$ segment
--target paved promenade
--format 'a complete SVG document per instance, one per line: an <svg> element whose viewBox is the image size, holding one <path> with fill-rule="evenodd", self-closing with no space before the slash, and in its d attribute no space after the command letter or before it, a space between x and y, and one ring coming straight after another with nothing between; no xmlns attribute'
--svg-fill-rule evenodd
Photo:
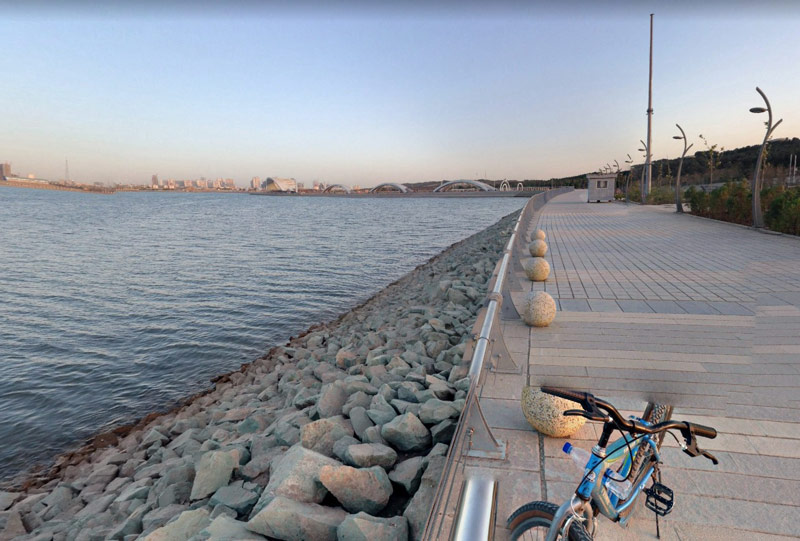
<svg viewBox="0 0 800 541"><path fill-rule="evenodd" d="M505 320L502 326L506 347L523 374L487 374L479 403L496 437L507 443L507 458L502 461L469 458L467 465L493 474L499 481L495 539L508 539L505 520L518 505L537 498L561 503L576 487L580 474L560 449L564 441L540 436L525 421L518 402L525 381L591 390L627 412L641 414L648 398L675 404L674 418L715 426L720 434L715 440L700 440L700 446L714 453L721 463L716 467L702 457L693 459L682 453L672 438L665 439L663 481L675 491L674 511L661 521L661 539L779 539L800 537L800 239L756 232L746 228L674 213L674 207L647 207L619 204L586 204L586 191L577 191L554 198L534 219L527 232L541 227L547 234L551 275L546 283L530 283L520 271L515 276L514 304L520 306L527 290L544 289L556 299L560 310L550 328L531 329L519 320ZM598 519L597 539L655 539L654 516L642 507L625 530L603 518ZM587 450L596 440L600 426L589 422L573 440Z"/></svg>

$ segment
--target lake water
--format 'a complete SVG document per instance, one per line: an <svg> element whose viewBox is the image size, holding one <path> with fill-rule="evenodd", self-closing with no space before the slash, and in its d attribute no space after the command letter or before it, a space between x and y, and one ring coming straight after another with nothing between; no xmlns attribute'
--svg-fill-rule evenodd
<svg viewBox="0 0 800 541"><path fill-rule="evenodd" d="M451 244L489 226L526 203L523 198L371 198L261 197L239 194L118 193L111 196L0 187L0 478L6 478L83 441L101 429L127 422L210 386L210 377L238 368L315 323L329 320L362 301Z"/></svg>

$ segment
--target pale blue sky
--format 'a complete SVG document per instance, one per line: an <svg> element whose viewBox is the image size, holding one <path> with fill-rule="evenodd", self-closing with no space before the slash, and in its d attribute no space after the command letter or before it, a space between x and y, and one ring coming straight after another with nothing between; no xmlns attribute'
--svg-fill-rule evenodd
<svg viewBox="0 0 800 541"><path fill-rule="evenodd" d="M433 11L411 3L377 11L356 3L334 11L307 3L302 10L244 4L228 9L193 9L170 3L167 8L120 8L101 13L82 3L59 8L43 2L24 9L0 2L0 161L12 161L15 172L61 179L67 158L75 180L147 183L154 172L163 178L232 177L244 187L252 176L290 176L310 184L313 180L369 186L384 181L409 182L447 178L546 178L583 173L635 152L646 133L648 14L655 11L654 158L678 156L681 144L671 139L678 121L698 148L698 133L728 148L761 142L763 120L746 110L762 103L754 87L761 86L784 121L774 136L800 136L800 9L795 4L774 2L750 9L736 3L714 4L701 10L688 3L631 2L620 9L573 2L555 11L510 2L494 8L471 6Z"/></svg>

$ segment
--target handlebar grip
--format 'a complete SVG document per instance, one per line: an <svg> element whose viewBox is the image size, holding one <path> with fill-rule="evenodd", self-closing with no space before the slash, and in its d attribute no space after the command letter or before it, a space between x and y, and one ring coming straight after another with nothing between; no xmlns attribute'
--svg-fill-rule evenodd
<svg viewBox="0 0 800 541"><path fill-rule="evenodd" d="M546 386L541 386L541 392L548 394L569 400L576 402L582 405L586 402L587 397L587 393Z"/></svg>
<svg viewBox="0 0 800 541"><path fill-rule="evenodd" d="M690 426L695 435L707 438L712 439L716 438L718 432L714 428L694 423L686 422L687 426Z"/></svg>

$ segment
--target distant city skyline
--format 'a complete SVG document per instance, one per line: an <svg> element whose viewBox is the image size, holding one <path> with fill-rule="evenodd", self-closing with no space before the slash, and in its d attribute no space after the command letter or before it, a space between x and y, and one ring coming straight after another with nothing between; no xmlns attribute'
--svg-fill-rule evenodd
<svg viewBox="0 0 800 541"><path fill-rule="evenodd" d="M190 12L186 3L159 10L153 2L140 9L115 7L102 14L81 3L72 10L35 2L23 7L0 3L0 69L6 80L0 87L0 161L9 161L17 174L62 179L67 158L71 179L86 182L150 184L153 173L164 179L234 178L237 187L249 187L252 177L287 177L311 185L314 181L370 187L388 181L404 183L463 178L549 179L592 171L630 154L641 164L640 142L646 131L649 12L655 12L653 159L678 157L683 146L672 139L679 122L697 151L702 150L701 133L712 143L731 148L761 143L764 116L749 113L748 108L763 105L754 87L758 85L768 94L777 118L784 119L774 138L800 136L800 81L793 54L800 50L800 6L787 2L766 2L752 8L737 2L696 7L688 3L629 2L621 8L568 2L561 9L503 3L494 8L467 3L434 10L421 5L381 10L357 2L335 11L320 4L306 4L306 9L258 7L243 2L225 13L208 5Z"/></svg>

